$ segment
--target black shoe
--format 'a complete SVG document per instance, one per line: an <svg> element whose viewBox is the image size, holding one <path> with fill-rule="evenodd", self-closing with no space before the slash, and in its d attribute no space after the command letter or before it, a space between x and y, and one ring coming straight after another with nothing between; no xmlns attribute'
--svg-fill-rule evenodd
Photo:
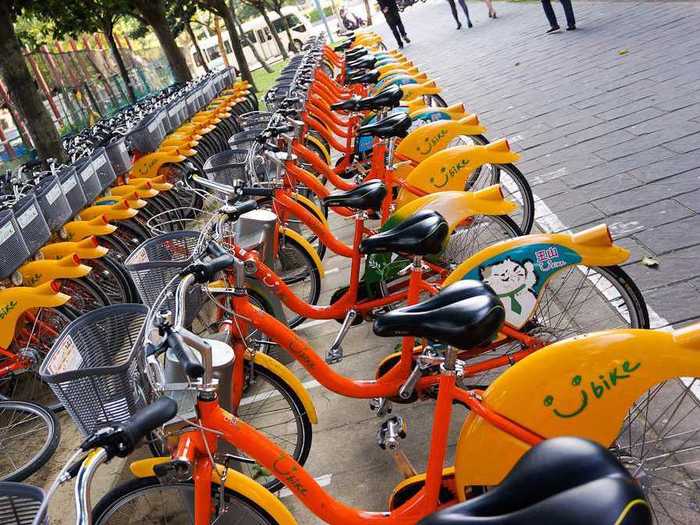
<svg viewBox="0 0 700 525"><path fill-rule="evenodd" d="M403 35L403 39L404 39L406 43L411 43L411 41L407 35Z"/></svg>
<svg viewBox="0 0 700 525"><path fill-rule="evenodd" d="M560 31L560 27L558 26L557 26L550 28L547 32L546 30L546 34L552 34Z"/></svg>
<svg viewBox="0 0 700 525"><path fill-rule="evenodd" d="M576 30L576 26L574 25L570 25L572 26L568 26L566 30L568 31L572 31Z"/></svg>
<svg viewBox="0 0 700 525"><path fill-rule="evenodd" d="M403 49L404 47L402 43L398 45L399 50L400 49Z"/></svg>
<svg viewBox="0 0 700 525"><path fill-rule="evenodd" d="M463 27L462 26L461 22L457 22L457 30L459 30Z"/></svg>
<svg viewBox="0 0 700 525"><path fill-rule="evenodd" d="M468 21L468 28L473 28L473 23L472 25L471 21Z"/></svg>

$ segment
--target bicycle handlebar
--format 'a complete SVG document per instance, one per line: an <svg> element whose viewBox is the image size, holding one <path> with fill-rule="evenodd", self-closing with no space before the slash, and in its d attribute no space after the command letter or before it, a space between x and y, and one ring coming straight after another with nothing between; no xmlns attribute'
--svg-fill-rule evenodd
<svg viewBox="0 0 700 525"><path fill-rule="evenodd" d="M167 336L166 343L169 349L173 351L178 360L182 365L186 375L191 379L196 379L204 376L204 367L197 358L192 350L185 342L179 333L171 331Z"/></svg>

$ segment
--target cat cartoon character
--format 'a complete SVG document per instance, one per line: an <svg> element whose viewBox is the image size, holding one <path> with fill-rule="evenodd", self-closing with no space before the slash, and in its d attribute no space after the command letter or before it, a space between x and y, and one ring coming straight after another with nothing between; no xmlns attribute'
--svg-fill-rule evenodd
<svg viewBox="0 0 700 525"><path fill-rule="evenodd" d="M537 281L533 263L529 260L522 263L508 258L495 264L480 269L481 280L490 286L502 301L506 312L506 321L511 325L518 328L525 324L536 305L537 297L532 289Z"/></svg>

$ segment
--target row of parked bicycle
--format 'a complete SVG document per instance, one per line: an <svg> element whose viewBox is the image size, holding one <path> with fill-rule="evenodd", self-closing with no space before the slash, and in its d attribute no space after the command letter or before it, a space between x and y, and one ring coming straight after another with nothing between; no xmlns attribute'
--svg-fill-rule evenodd
<svg viewBox="0 0 700 525"><path fill-rule="evenodd" d="M154 154L171 158L145 174L133 166L130 175L141 174L173 199L140 225L147 234L121 262L141 302L95 308L55 333L51 350L41 363L40 374L86 438L58 480L75 479L78 522L297 523L274 493L284 485L320 520L330 523L646 524L654 517L660 523L691 523L698 513L695 469L698 435L694 420L700 325L669 331L649 330L648 312L638 289L620 266L629 256L602 225L576 233L532 233L535 200L506 140L488 141L482 124L460 104L446 105L435 82L399 52L385 50L377 34L356 33L334 48L315 38L286 67L265 100L269 111L251 111L245 85L239 82L164 140ZM354 509L336 500L304 469L318 417L311 394L283 361L296 360L321 386L345 397L367 399L381 420L376 442L397 457L406 477L392 492L385 513ZM370 380L347 377L331 366L344 358L343 342L352 326L369 320L377 336L399 338ZM424 474L413 471L400 448L409 426L390 406L434 400L434 418ZM154 457L130 464L134 479L109 492L92 510L87 493L98 466L115 456L126 457L144 435ZM324 359L293 329L307 319L335 319L342 324ZM326 249L351 260L347 286L334 291L329 305L319 305ZM453 405L469 409L454 454L454 467L445 467ZM34 501L32 515L42 516L49 498L23 485L13 488ZM199 152L200 134L216 125L223 135L213 148ZM337 221L345 218L354 226L350 244L338 236ZM178 146L162 146L176 136Z"/></svg>

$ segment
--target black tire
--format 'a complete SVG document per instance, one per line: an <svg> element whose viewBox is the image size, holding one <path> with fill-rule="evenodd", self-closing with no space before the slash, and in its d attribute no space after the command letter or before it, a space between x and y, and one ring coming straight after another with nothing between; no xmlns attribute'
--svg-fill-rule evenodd
<svg viewBox="0 0 700 525"><path fill-rule="evenodd" d="M511 217L518 225L524 234L530 233L534 222L535 205L532 190L526 178L514 164L503 164L490 167L482 166L479 171L475 170L468 180L465 186L465 191L474 191L493 184L500 184L505 198L511 197L518 204L518 208Z"/></svg>
<svg viewBox="0 0 700 525"><path fill-rule="evenodd" d="M298 242L286 235L281 243L273 269L296 294L299 298L311 305L317 304L321 291L321 280L319 272L311 257L301 246ZM283 305L290 329L299 325L306 319ZM295 285L300 285L304 282L309 283L302 289L298 286L295 290Z"/></svg>
<svg viewBox="0 0 700 525"><path fill-rule="evenodd" d="M60 282L62 292L72 297L67 304L72 310L81 315L98 308L112 304L110 297L99 287L89 280L89 275L78 279L61 279Z"/></svg>
<svg viewBox="0 0 700 525"><path fill-rule="evenodd" d="M106 294L112 304L132 303L136 303L140 302L140 298L133 282L129 274L125 271L123 267L110 253L101 258L92 260L87 263L94 269L86 278L96 285L101 290Z"/></svg>
<svg viewBox="0 0 700 525"><path fill-rule="evenodd" d="M60 426L56 417L51 411L40 405L22 401L0 400L0 441L2 445L2 454L0 458L0 481L10 481L17 482L22 481L41 468L51 457L57 448L60 440ZM19 453L29 453L30 457L27 461L22 461L19 467L12 466L13 470L5 473L3 456L16 453L11 448L14 440L16 440ZM45 428L45 436L42 436L41 428ZM38 422L40 426L31 425L32 422ZM4 426L7 419L8 426Z"/></svg>
<svg viewBox="0 0 700 525"><path fill-rule="evenodd" d="M186 507L192 509L194 505L188 503L193 500L194 487L192 483L162 483L155 477L133 479L116 487L103 496L94 508L92 516L94 525L108 525L112 523L122 523L121 520L110 520L121 507L126 515L143 523L168 523L170 518L158 519L152 514L138 514L126 505L140 497L160 503L167 501L167 511L171 517L175 506L182 502L187 502ZM228 510L215 522L220 525L244 523L248 525L275 525L279 523L269 515L266 510L247 498L226 488L224 493L224 497ZM175 517L178 523L195 523L193 518L184 508L182 513L177 513ZM212 503L214 507L218 506L220 485L212 483ZM189 515L189 520L177 519L178 515ZM226 516L232 516L235 521L229 522Z"/></svg>

